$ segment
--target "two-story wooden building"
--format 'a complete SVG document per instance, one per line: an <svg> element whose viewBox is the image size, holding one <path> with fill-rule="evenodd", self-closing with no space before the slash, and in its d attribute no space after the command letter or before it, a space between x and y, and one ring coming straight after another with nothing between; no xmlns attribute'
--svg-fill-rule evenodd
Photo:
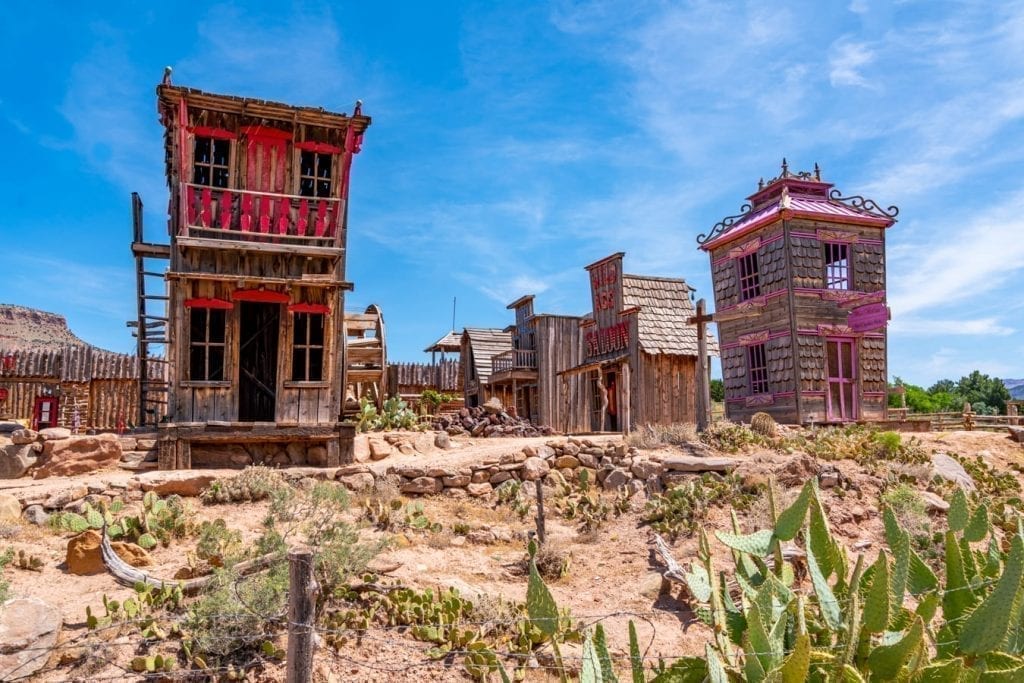
<svg viewBox="0 0 1024 683"><path fill-rule="evenodd" d="M341 423L347 376L344 294L353 287L346 279L347 220L351 165L370 121L357 102L353 115L240 97L212 94L173 85L167 80L157 88L158 109L165 132L166 170L170 193L167 295L144 295L140 284L140 357L148 359L147 346L164 343L167 350L166 418L162 426L161 467L195 467L217 461L215 450L231 444L253 452L298 443L308 446L310 464L337 464L351 451L352 427ZM144 244L138 224L133 250L139 260L160 256L161 245ZM166 298L166 313L151 315L145 308L152 300ZM368 312L358 322L369 330L376 325Z"/></svg>
<svg viewBox="0 0 1024 683"><path fill-rule="evenodd" d="M871 200L859 196L843 197L833 185L822 181L817 165L813 173L791 173L784 159L781 176L759 186L739 215L726 218L697 240L701 248L710 255L728 418L747 421L754 412L765 411L781 423L835 423L886 418L886 327L890 315L886 305L885 230L894 224L898 209L892 205L885 210Z"/></svg>

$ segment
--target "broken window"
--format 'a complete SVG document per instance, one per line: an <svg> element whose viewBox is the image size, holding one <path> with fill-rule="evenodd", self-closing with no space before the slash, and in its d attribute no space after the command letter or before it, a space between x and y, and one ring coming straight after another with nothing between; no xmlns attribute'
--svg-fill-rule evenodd
<svg viewBox="0 0 1024 683"><path fill-rule="evenodd" d="M292 381L323 381L324 338L325 315L317 313L295 313L293 324L293 348Z"/></svg>
<svg viewBox="0 0 1024 683"><path fill-rule="evenodd" d="M193 381L224 381L224 373L226 317L224 309L194 307L190 309L190 352L189 379Z"/></svg>
<svg viewBox="0 0 1024 683"><path fill-rule="evenodd" d="M738 258L738 265L739 282L740 294L740 300L744 301L758 296L761 294L757 253L754 252Z"/></svg>
<svg viewBox="0 0 1024 683"><path fill-rule="evenodd" d="M824 243L825 285L827 289L838 290L848 290L852 289L849 264L849 245L844 243Z"/></svg>
<svg viewBox="0 0 1024 683"><path fill-rule="evenodd" d="M196 136L194 145L193 166L193 184L219 188L227 188L229 184L229 172L230 140Z"/></svg>
<svg viewBox="0 0 1024 683"><path fill-rule="evenodd" d="M332 155L310 151L301 151L300 162L300 174L299 192L300 196L327 198L332 195Z"/></svg>
<svg viewBox="0 0 1024 683"><path fill-rule="evenodd" d="M750 395L765 394L769 392L768 379L768 371L766 357L765 345L763 343L748 347L748 361L750 384Z"/></svg>

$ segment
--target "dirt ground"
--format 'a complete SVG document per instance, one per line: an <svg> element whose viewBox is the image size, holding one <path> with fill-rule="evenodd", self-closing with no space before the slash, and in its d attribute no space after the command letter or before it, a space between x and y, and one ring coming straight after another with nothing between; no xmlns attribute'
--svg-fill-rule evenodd
<svg viewBox="0 0 1024 683"><path fill-rule="evenodd" d="M549 543L569 553L569 573L548 584L559 606L568 608L581 624L604 623L613 654L627 652L627 624L634 620L647 662L701 653L710 632L677 596L661 592L661 563L652 551L651 532L642 519L646 499L642 491L631 500L629 512L609 519L596 535L580 535L573 523L548 510L547 527ZM418 588L455 587L466 597L488 596L523 601L527 584L523 569L525 539L534 526L533 518L520 519L507 508L480 499L421 498L428 519L444 524L442 533L404 531L374 562L377 567L395 567L385 578ZM63 643L88 642L95 653L104 649L88 638L85 607L101 608L103 594L120 600L131 595L108 575L78 576L66 572L64 562L68 535L23 523L3 527L0 548L23 549L44 561L40 572L8 568L4 572L14 596L36 596L59 606L64 616ZM314 672L318 681L468 681L458 662L449 669L438 663L424 663L425 644L386 629L371 629L360 642L348 644L339 654L321 649ZM846 545L873 555L881 542L882 526L878 511L878 495L883 479L848 460L830 463L856 485L853 494L832 489L821 492L834 531ZM1002 434L981 432L951 432L914 435L927 450L979 456L1002 472L1024 464L1024 448ZM499 439L465 443L453 451L389 458L369 465L378 471L403 463L461 465L522 449L527 443L542 443L551 439ZM753 477L775 474L785 499L793 496L806 477L807 456L756 450L739 455L741 473ZM267 503L204 505L197 499L187 499L198 520L224 519L228 527L241 531L247 543L258 537ZM127 485L134 475L113 470L60 480L14 480L0 484L0 491L32 492L37 498L75 483L100 482ZM37 680L131 680L134 676L115 666L79 668L71 660ZM153 551L150 575L172 577L185 563L195 538ZM475 530L491 530L499 541L476 544L450 532L456 522ZM749 532L767 519L764 501L757 501L739 519ZM100 636L122 667L130 658L129 648L118 645L116 629ZM697 540L682 535L673 546L674 555L683 565L694 556ZM729 529L729 511L712 509L706 529ZM272 664L250 680L283 680L283 667ZM54 655L46 668L52 669L79 652L67 646ZM542 658L527 680L547 680ZM713 541L725 567L731 566L721 546ZM381 533L365 526L360 533L378 539ZM358 506L354 504L350 520L359 524Z"/></svg>

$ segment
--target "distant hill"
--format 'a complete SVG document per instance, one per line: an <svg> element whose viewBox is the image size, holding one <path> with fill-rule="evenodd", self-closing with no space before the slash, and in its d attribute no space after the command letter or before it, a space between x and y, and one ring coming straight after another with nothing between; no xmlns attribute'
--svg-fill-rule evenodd
<svg viewBox="0 0 1024 683"><path fill-rule="evenodd" d="M1012 397L1017 400L1024 400L1024 379L1003 379L1004 384L1010 392Z"/></svg>
<svg viewBox="0 0 1024 683"><path fill-rule="evenodd" d="M77 337L69 328L66 318L60 315L26 307L0 303L0 347L8 349L44 349L70 345L88 346L87 342Z"/></svg>

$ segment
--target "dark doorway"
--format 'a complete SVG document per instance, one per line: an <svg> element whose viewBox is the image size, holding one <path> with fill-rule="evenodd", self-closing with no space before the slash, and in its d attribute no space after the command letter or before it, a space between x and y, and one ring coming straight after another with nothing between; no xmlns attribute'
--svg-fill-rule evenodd
<svg viewBox="0 0 1024 683"><path fill-rule="evenodd" d="M239 387L239 420L250 422L261 421L272 422L275 418L279 328L280 324L280 304L240 302Z"/></svg>
<svg viewBox="0 0 1024 683"><path fill-rule="evenodd" d="M607 392L608 401L607 412L607 423L606 427L607 431L615 432L619 431L618 420L618 396L617 373L613 372L606 373L604 382Z"/></svg>

